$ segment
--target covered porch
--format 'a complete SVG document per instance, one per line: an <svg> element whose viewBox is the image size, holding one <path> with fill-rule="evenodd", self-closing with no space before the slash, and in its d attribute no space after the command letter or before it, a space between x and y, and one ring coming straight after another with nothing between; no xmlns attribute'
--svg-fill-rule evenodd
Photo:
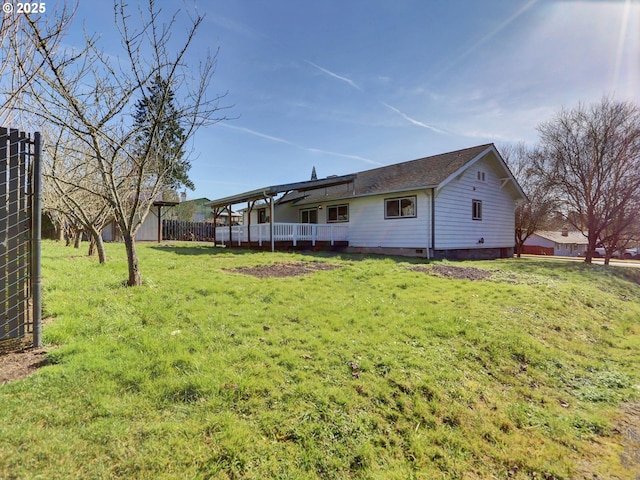
<svg viewBox="0 0 640 480"><path fill-rule="evenodd" d="M276 222L272 224L240 225L229 227L220 227L216 228L215 240L217 244L222 244L230 247L243 248L270 249L273 240L275 250L291 249L340 248L348 246L348 227L343 225L320 224L283 223ZM273 235L271 235L271 227L273 227Z"/></svg>
<svg viewBox="0 0 640 480"><path fill-rule="evenodd" d="M303 192L332 186L352 183L356 175L333 176L323 179L272 186L232 196L211 201L207 205L212 207L215 219L224 212L231 212L232 206L247 202L248 220L248 225L231 225L214 228L214 241L226 246L275 250L287 249L320 248L340 248L348 246L348 229L347 225L333 224L293 223L275 221L275 207L278 201L276 197L282 194L295 191ZM251 211L259 200L268 206L267 222L251 225Z"/></svg>

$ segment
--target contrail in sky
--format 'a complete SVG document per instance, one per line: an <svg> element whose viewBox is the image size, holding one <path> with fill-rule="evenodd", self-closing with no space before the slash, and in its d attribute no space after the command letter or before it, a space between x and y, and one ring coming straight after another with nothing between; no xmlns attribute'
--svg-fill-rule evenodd
<svg viewBox="0 0 640 480"><path fill-rule="evenodd" d="M383 102L383 105L401 116L411 123L417 126L423 127L438 133L446 134L446 132L437 128L424 123L410 117L396 108L388 104Z"/></svg>
<svg viewBox="0 0 640 480"><path fill-rule="evenodd" d="M312 62L305 60L305 62L324 73L332 77L347 83L354 88L360 91L364 91L357 84L348 78L339 75L326 69L319 66Z"/></svg>
<svg viewBox="0 0 640 480"><path fill-rule="evenodd" d="M370 159L356 155L329 151L316 148L303 146L282 138L269 135L244 127L234 126L227 124L221 123L224 127L243 132L255 136L272 141L292 146L312 153L329 155L356 160L375 165L381 165L380 163Z"/></svg>

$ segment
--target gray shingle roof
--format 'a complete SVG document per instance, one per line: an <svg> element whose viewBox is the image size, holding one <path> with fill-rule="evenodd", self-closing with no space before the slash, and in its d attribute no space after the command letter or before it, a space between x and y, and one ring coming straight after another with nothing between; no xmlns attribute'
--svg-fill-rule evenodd
<svg viewBox="0 0 640 480"><path fill-rule="evenodd" d="M311 201L317 197L326 200L343 198L354 196L368 195L404 191L414 189L437 186L494 144L486 144L469 148L377 168L356 173L356 177L353 184L342 185L308 192L293 192L284 196L280 202L307 200Z"/></svg>
<svg viewBox="0 0 640 480"><path fill-rule="evenodd" d="M577 231L571 231L567 232L567 236L564 236L561 231L535 231L534 233L540 237L544 238L555 243L562 244L582 244L586 245L588 241L587 237L581 232Z"/></svg>

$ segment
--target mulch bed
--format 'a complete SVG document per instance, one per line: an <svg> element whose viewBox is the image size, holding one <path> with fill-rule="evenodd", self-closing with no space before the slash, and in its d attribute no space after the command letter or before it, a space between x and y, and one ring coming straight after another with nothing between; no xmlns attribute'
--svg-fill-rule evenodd
<svg viewBox="0 0 640 480"><path fill-rule="evenodd" d="M238 273L255 276L259 278L278 277L278 278L296 276L308 274L318 271L327 271L341 268L341 266L318 262L292 262L288 263L282 263L253 267L240 267L228 270L228 272Z"/></svg>
<svg viewBox="0 0 640 480"><path fill-rule="evenodd" d="M455 279L465 279L474 281L477 280L484 280L490 278L493 273L489 271L471 267L460 267L448 265L438 265L424 266L415 267L411 270L423 272L430 275Z"/></svg>

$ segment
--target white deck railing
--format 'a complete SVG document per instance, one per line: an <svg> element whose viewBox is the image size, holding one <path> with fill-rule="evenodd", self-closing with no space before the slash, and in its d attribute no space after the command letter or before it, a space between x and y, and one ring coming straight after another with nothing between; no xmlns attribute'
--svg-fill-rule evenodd
<svg viewBox="0 0 640 480"><path fill-rule="evenodd" d="M317 241L326 241L333 245L337 241L348 241L348 228L346 225L324 224L273 223L274 235L274 241L291 241L293 246L297 246L297 241L311 241L314 247ZM250 238L251 242L256 242L261 246L265 243L269 243L271 239L270 232L270 224L266 223L265 224L232 226L231 231L231 243L229 237L229 228L221 226L216 228L216 241L227 244L228 243L234 244L239 246L243 243L249 242L249 227L250 229Z"/></svg>

